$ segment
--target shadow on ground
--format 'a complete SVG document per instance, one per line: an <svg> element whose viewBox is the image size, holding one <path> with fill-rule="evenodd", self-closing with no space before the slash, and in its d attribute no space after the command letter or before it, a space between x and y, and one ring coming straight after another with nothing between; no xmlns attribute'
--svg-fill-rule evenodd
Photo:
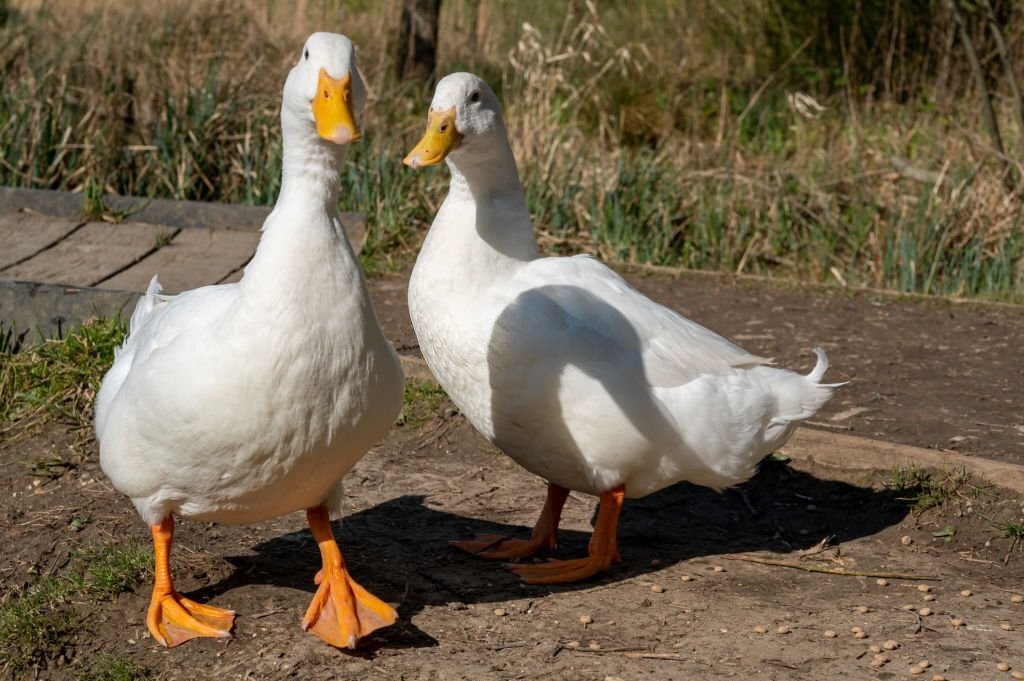
<svg viewBox="0 0 1024 681"><path fill-rule="evenodd" d="M897 491L880 491L816 477L773 461L765 461L755 479L722 494L683 482L641 500L626 501L618 535L622 562L601 578L559 587L524 585L497 563L481 560L446 546L449 539L481 533L527 536L529 528L472 518L426 506L424 495L404 495L348 517L334 528L352 574L365 587L387 601L398 604L400 623L371 637L357 654L366 656L381 648L418 648L438 645L436 640L413 625L411 619L428 605L453 607L543 596L553 592L584 590L662 570L664 566L700 558L752 551L790 552L810 548L826 537L839 544L876 533L903 520L909 510ZM204 601L249 584L269 584L314 593L313 577L319 566L319 552L308 530L286 534L254 546L252 555L228 557L235 571L227 578L189 595ZM562 529L558 556L575 557L585 553L589 533Z"/></svg>

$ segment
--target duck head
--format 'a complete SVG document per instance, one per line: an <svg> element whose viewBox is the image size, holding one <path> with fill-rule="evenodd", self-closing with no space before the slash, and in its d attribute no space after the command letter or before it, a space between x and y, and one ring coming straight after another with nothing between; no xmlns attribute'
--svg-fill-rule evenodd
<svg viewBox="0 0 1024 681"><path fill-rule="evenodd" d="M454 73L445 77L437 84L428 114L427 130L422 138L402 162L413 168L437 164L457 149L470 147L479 139L499 132L504 139L505 131L498 99L486 82L471 73Z"/></svg>
<svg viewBox="0 0 1024 681"><path fill-rule="evenodd" d="M361 136L358 124L366 99L365 85L356 67L354 46L346 36L318 31L308 38L299 56L299 60L288 75L283 91L283 107L293 118L314 129L319 138L338 145L345 145L359 140Z"/></svg>

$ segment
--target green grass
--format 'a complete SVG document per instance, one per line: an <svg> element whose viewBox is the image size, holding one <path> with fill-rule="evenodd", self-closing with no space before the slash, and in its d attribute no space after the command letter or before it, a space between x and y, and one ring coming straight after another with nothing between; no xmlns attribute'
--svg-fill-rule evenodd
<svg viewBox="0 0 1024 681"><path fill-rule="evenodd" d="M936 472L912 466L894 468L887 483L889 488L904 495L896 498L903 502L916 512L920 513L941 507L958 497L978 498L983 490L973 483L969 474L963 468L956 468L950 471Z"/></svg>
<svg viewBox="0 0 1024 681"><path fill-rule="evenodd" d="M396 425L406 427L419 428L427 419L443 415L441 411L448 400L447 395L441 387L435 383L412 378L406 378L404 392L403 407L396 421Z"/></svg>
<svg viewBox="0 0 1024 681"><path fill-rule="evenodd" d="M87 547L74 553L66 569L58 575L44 577L22 591L7 594L0 605L0 666L19 671L43 660L49 652L60 648L63 643L85 627L90 604L107 600L132 587L152 572L152 555L149 549L135 542L127 542L119 545Z"/></svg>
<svg viewBox="0 0 1024 681"><path fill-rule="evenodd" d="M759 0L742 0L714 11L663 0L616 1L562 8L530 0L488 10L483 40L464 29L476 10L450 2L442 10L440 71L467 69L485 75L500 95L531 211L546 253L595 252L606 260L738 272L1024 302L1024 205L1003 187L998 165L985 148L970 77L958 51L939 60L927 41L907 43L896 55L863 41L865 34L921 38L905 16L922 14L927 0L915 0L895 14L852 11L843 3L774 3L769 13ZM0 31L0 70L9 86L0 91L0 184L83 191L86 215L116 219L102 204L102 193L270 205L279 191L281 152L278 116L281 81L309 27L342 24L359 46L359 60L372 94L363 122L364 140L355 145L343 173L342 209L366 213L369 235L360 260L370 275L407 267L447 189L445 169L411 171L400 160L422 130L430 92L423 82L398 83L382 31L392 30L395 3L313 3L306 17L294 17L277 2L245 0L246 12L188 3L60 11L61 0L48 11L15 11ZM947 178L939 187L903 178L892 170L890 153ZM808 116L788 98L799 91L816 99L824 110ZM1000 111L1008 150L1020 135L1008 111ZM1011 45L1022 33L1020 14L1009 13L1004 30ZM857 23L862 41L836 48L847 27L836 22ZM940 79L932 72L941 60L951 71Z"/></svg>
<svg viewBox="0 0 1024 681"><path fill-rule="evenodd" d="M102 377L113 361L114 350L122 341L126 330L120 319L95 319L75 328L63 339L49 340L24 348L20 348L13 330L0 331L0 340L7 334L8 339L0 350L0 433L14 425L49 418L62 420L77 429L91 427L93 402Z"/></svg>

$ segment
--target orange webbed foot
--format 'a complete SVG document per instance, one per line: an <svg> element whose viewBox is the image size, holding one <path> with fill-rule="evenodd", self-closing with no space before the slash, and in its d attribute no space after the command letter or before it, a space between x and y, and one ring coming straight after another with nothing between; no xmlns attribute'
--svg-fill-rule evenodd
<svg viewBox="0 0 1024 681"><path fill-rule="evenodd" d="M306 613L302 623L303 630L311 631L329 644L342 648L355 648L359 639L378 629L393 624L398 618L395 610L366 590L352 579L344 568L333 566L317 573L318 589Z"/></svg>
<svg viewBox="0 0 1024 681"><path fill-rule="evenodd" d="M555 548L554 543L546 538L539 539L535 536L529 540L516 539L496 534L480 534L469 540L451 540L449 545L472 554L478 557L490 560L507 560L528 557L547 552Z"/></svg>
<svg viewBox="0 0 1024 681"><path fill-rule="evenodd" d="M153 594L147 618L147 625L155 640L167 647L173 647L197 637L225 638L230 636L235 616L233 611L197 603L180 595L175 591L163 594Z"/></svg>

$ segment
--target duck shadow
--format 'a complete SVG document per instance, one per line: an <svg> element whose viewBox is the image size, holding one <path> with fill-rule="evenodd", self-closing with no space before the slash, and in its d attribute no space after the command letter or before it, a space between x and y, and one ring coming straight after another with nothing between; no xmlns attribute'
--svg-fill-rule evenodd
<svg viewBox="0 0 1024 681"><path fill-rule="evenodd" d="M448 540L485 532L527 537L531 528L469 517L433 507L424 495L405 495L348 516L333 528L352 576L372 593L397 607L399 623L375 633L351 654L372 658L380 648L413 648L438 646L437 640L414 625L411 618L430 606L459 610L470 605L500 602L571 591L582 591L664 570L678 563L727 554L755 551L790 552L810 548L826 538L834 545L871 535L900 522L910 510L898 492L873 489L821 478L769 459L763 462L757 475L746 483L722 494L683 482L639 500L627 500L619 524L619 549L623 560L602 576L576 584L541 586L523 584L497 562L483 560L449 547ZM235 569L226 579L196 591L195 597L206 600L247 584L269 584L314 593L313 577L320 564L318 548L307 529L277 537L254 546L252 555L228 557ZM584 556L590 532L562 529L557 557ZM543 493L538 489L538 513Z"/></svg>

